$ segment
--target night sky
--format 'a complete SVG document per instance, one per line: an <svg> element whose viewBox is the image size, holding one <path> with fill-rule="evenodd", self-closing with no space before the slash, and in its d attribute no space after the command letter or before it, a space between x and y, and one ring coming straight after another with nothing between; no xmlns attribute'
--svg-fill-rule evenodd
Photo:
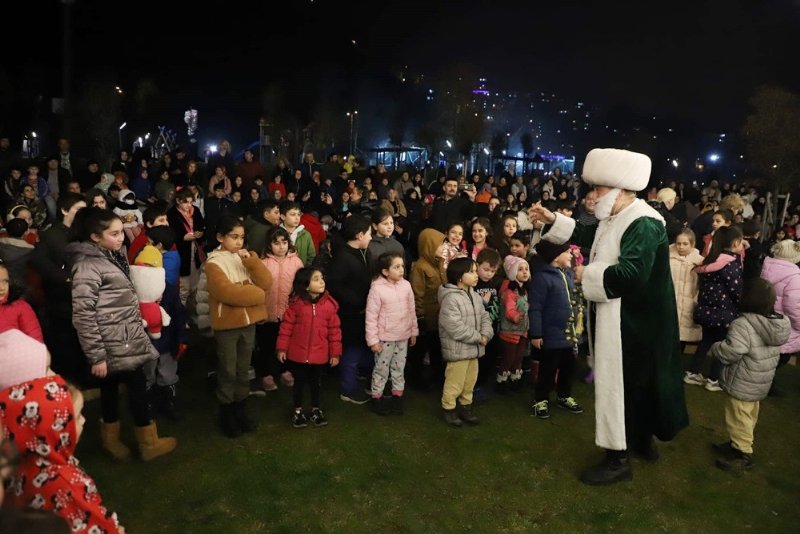
<svg viewBox="0 0 800 534"><path fill-rule="evenodd" d="M626 105L639 114L699 119L720 130L738 127L745 112L747 96L761 83L779 84L792 91L800 91L796 41L800 20L799 0L724 0L685 2L523 2L382 0L378 2L345 2L332 0L269 2L224 1L214 10L197 9L197 2L76 0L74 10L75 77L83 77L97 69L113 73L125 87L144 77L153 77L162 90L184 94L198 108L206 98L218 106L246 106L270 80L281 79L295 84L298 99L315 99L320 88L308 81L323 69L339 69L357 78L383 75L400 65L408 65L410 71L434 75L451 63L468 63L489 79L490 89L552 92L605 106ZM47 71L48 87L59 87L61 19L59 2L51 0L44 2L17 2L5 7L3 70L11 77Z"/></svg>

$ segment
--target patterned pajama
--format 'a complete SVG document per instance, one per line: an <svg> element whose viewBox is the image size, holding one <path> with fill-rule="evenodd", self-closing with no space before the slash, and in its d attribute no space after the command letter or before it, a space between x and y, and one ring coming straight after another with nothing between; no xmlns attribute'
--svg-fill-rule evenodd
<svg viewBox="0 0 800 534"><path fill-rule="evenodd" d="M371 395L374 397L382 397L387 380L391 377L392 390L392 394L396 396L402 395L404 388L404 371L406 360L408 344L408 339L403 341L381 342L383 346L383 352L375 354L375 363L372 376Z"/></svg>

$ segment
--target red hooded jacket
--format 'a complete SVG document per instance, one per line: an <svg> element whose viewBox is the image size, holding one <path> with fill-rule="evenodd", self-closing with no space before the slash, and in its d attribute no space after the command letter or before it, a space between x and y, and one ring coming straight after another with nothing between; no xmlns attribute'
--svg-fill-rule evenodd
<svg viewBox="0 0 800 534"><path fill-rule="evenodd" d="M314 303L302 299L296 296L292 297L284 314L281 324L276 346L276 352L286 352L288 360L299 363L315 364L322 365L327 364L330 358L339 358L342 353L342 337L340 320L337 311L339 306L327 291Z"/></svg>
<svg viewBox="0 0 800 534"><path fill-rule="evenodd" d="M6 438L16 443L21 455L21 462L12 480L7 498L12 506L51 510L66 521L74 532L90 532L117 533L119 527L116 515L105 508L93 480L81 469L73 455L78 441L72 397L63 378L57 375L32 380L0 391L0 413L5 429Z"/></svg>

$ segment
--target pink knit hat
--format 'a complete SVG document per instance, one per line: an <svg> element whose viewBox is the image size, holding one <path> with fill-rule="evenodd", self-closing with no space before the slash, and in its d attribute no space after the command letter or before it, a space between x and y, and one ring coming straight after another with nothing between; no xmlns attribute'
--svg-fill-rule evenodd
<svg viewBox="0 0 800 534"><path fill-rule="evenodd" d="M511 255L507 255L505 259L503 264L506 275L509 280L516 280L519 267L523 263L527 265L527 260Z"/></svg>
<svg viewBox="0 0 800 534"><path fill-rule="evenodd" d="M0 333L0 389L45 376L47 371L48 357L46 346L37 340L16 329L12 329Z"/></svg>

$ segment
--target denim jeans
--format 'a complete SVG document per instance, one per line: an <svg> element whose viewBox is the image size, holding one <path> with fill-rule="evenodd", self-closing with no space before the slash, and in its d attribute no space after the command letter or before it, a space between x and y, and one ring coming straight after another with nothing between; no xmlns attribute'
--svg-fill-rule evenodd
<svg viewBox="0 0 800 534"><path fill-rule="evenodd" d="M374 363L374 356L370 349L365 345L353 345L344 347L339 366L340 388L340 392L346 394L351 394L355 392L359 389L357 378L359 368L366 369L371 368Z"/></svg>

